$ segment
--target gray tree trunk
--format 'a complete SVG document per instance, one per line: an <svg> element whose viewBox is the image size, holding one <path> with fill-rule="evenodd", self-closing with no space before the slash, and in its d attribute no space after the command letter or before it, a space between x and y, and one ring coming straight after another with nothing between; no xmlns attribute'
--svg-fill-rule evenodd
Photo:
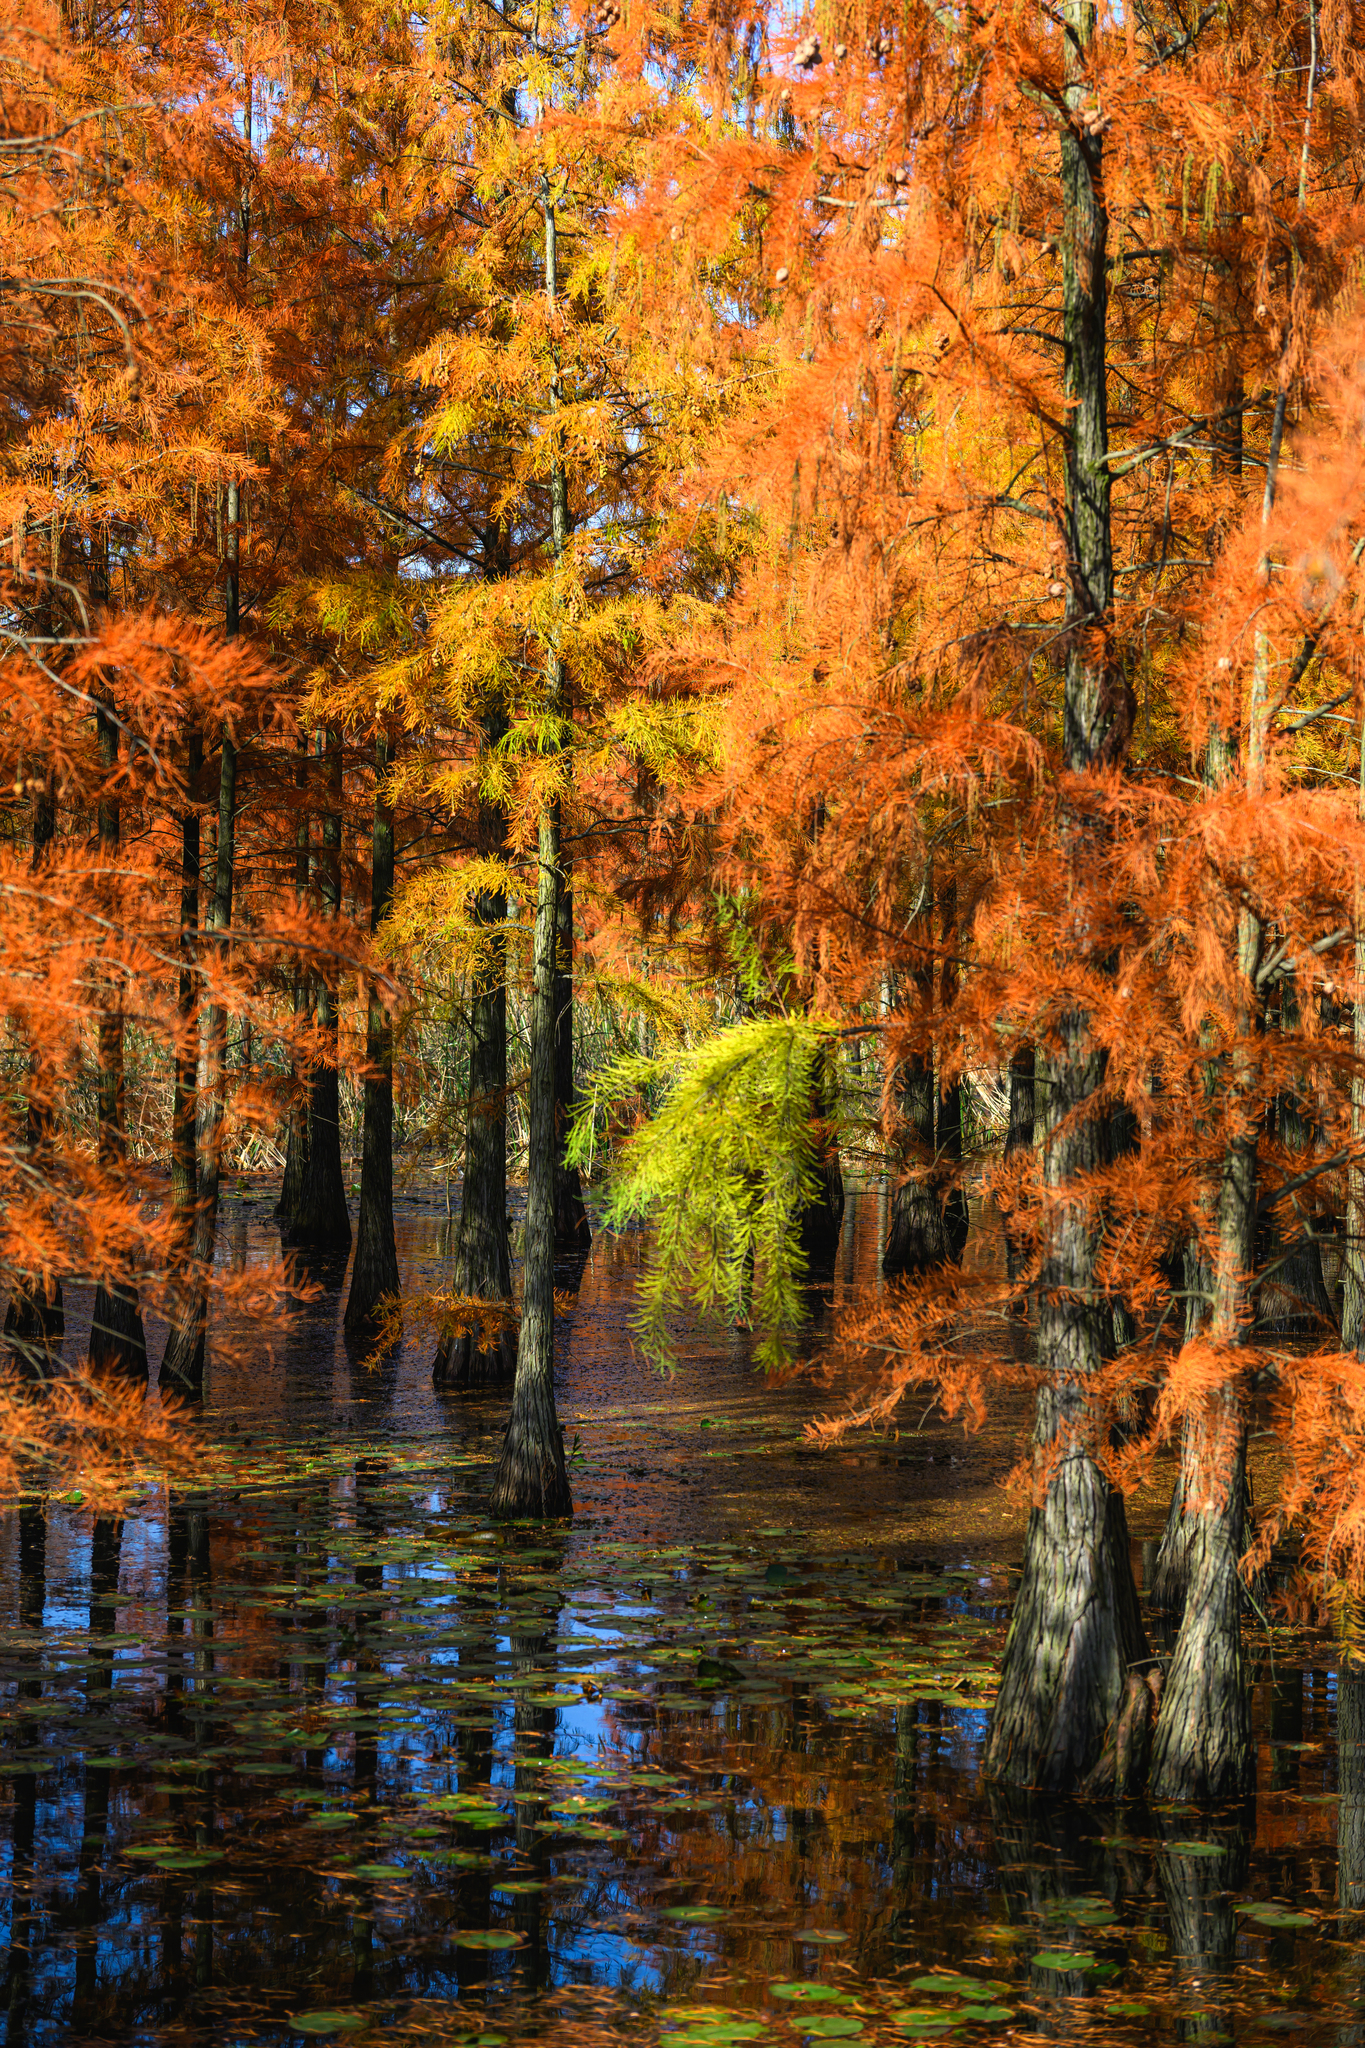
<svg viewBox="0 0 1365 2048"><path fill-rule="evenodd" d="M1021 1584L1011 1622L985 1754L985 1771L995 1780L1052 1791L1073 1791L1095 1763L1120 1700L1129 1664L1147 1653L1129 1557L1125 1509L1096 1463L1097 1436L1108 1426L1091 1390L1112 1336L1112 1312L1096 1285L1099 1224L1085 1184L1103 1162L1107 1110L1101 1095L1107 1059L1083 1013L1069 1012L1054 1022L1043 1167L1046 1192L1038 1291L1038 1357L1044 1377L1036 1405L1035 1448L1042 1498L1030 1517ZM1132 694L1111 647L1113 584L1106 373L1107 217L1102 195L1102 135L1086 131L1078 119L1062 132L1064 374L1071 407L1067 454L1069 587L1063 742L1065 767L1080 775L1121 759L1132 728ZM1064 0L1068 106L1078 114L1090 88L1088 56L1097 29L1094 0ZM1084 905L1099 861L1093 831L1074 818L1069 829L1074 898ZM1088 938L1078 929L1073 942L1084 950Z"/></svg>
<svg viewBox="0 0 1365 2048"><path fill-rule="evenodd" d="M1240 1561L1244 1547L1247 1432L1246 1398L1239 1378L1231 1376L1188 1421L1182 1467L1187 1578L1184 1613L1153 1743L1150 1789L1152 1798L1200 1802L1243 1797L1255 1786L1249 1696L1242 1654ZM1239 917L1237 966L1246 993L1239 1022L1239 1040L1226 1077L1234 1118L1243 1100L1242 1133L1227 1146L1217 1201L1217 1238L1208 1329L1211 1342L1229 1348L1246 1343L1250 1322L1248 1279L1252 1264L1257 1200L1257 1134L1247 1042L1253 1024L1255 975L1261 958L1261 929L1246 908Z"/></svg>

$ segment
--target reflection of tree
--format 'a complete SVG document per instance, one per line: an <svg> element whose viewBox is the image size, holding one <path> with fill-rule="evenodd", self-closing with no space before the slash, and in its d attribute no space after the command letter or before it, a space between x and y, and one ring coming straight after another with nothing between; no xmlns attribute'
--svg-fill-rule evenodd
<svg viewBox="0 0 1365 2048"><path fill-rule="evenodd" d="M497 1702L492 1683L496 1660L497 1584L478 1570L463 1572L458 1583L462 1627L459 1672L480 1690L462 1695L466 1706L460 1718L458 1753L458 1790L463 1793L486 1792L491 1782ZM458 1851L481 1857L478 1864L460 1873L455 1890L455 1925L459 1928L487 1931L491 1916L491 1873L482 1858L489 1848L488 1834L463 1824L454 1831ZM462 1999L473 1996L488 1980L488 1951L456 1947L455 1970Z"/></svg>
<svg viewBox="0 0 1365 2048"><path fill-rule="evenodd" d="M84 1826L75 1897L75 1979L70 2029L76 2037L95 2031L98 1937L104 1915L101 1865L106 1854L111 1770L99 1767L106 1760L87 1755L85 1766ZM96 1519L92 1536L88 1622L89 1642L86 1687L86 1719L93 1736L95 1725L104 1721L112 1702L114 1649L109 1639L115 1632L123 1521Z"/></svg>
<svg viewBox="0 0 1365 2048"><path fill-rule="evenodd" d="M1180 2038L1191 2042L1231 2035L1231 1968L1235 1955L1237 1927L1235 1897L1247 1884L1253 1816L1249 1810L1213 1824L1187 1815L1159 1817L1162 1839L1157 1858L1157 1870L1169 1918L1170 1950L1177 1990L1183 1993L1188 2005L1180 2020Z"/></svg>
<svg viewBox="0 0 1365 2048"><path fill-rule="evenodd" d="M1094 1923L1081 1918L1080 1897L1117 1906L1123 1889L1123 1869L1101 1840L1101 1831L1113 1823L1101 1810L1053 1799L1036 1800L994 1784L988 1792L997 1850L1000 1886L1010 1924L1038 1923L1047 1949L1074 1947L1084 1950L1093 1946L1097 1931ZM1090 1971L1045 1969L1035 1963L1032 1974L1035 1987L1045 1996L1080 1996L1095 1989Z"/></svg>
<svg viewBox="0 0 1365 2048"><path fill-rule="evenodd" d="M1342 1915L1365 1912L1365 1669L1344 1663L1337 1676L1338 1789L1340 1795L1338 1829L1338 1902Z"/></svg>
<svg viewBox="0 0 1365 2048"><path fill-rule="evenodd" d="M512 1612L509 1643L514 1694L514 1785L518 1879L544 1883L550 1870L543 1823L548 1807L541 1791L541 1763L552 1754L558 1709L533 1698L553 1687L557 1675L558 1631L562 1602L557 1583L563 1548L559 1548L548 1584L538 1591L522 1592L509 1572L505 1589ZM545 1937L544 1892L538 1891L516 1895L512 1924L525 1943L516 1958L517 1972L526 1993L535 1993L549 1981L549 1965Z"/></svg>
<svg viewBox="0 0 1365 2048"><path fill-rule="evenodd" d="M1365 2048L1365 1945L1361 1941L1360 1913L1365 1912L1365 1668L1344 1659L1337 1676L1338 1814L1338 1906L1341 1917L1339 1954L1338 1995L1343 2003L1355 2008L1358 2018L1336 2030L1336 2048Z"/></svg>
<svg viewBox="0 0 1365 2048"><path fill-rule="evenodd" d="M37 1924L35 1901L38 1772L32 1769L19 1772L13 1778L10 1886L10 1932L5 1977L0 1997L8 2016L6 2041L13 2048L27 2038L28 2003L32 1978L32 1943ZM20 1507L18 1621L23 1629L41 1630L45 1604L46 1578L46 1520L42 1504L26 1502ZM36 1702L42 1694L42 1643L24 1652L17 1692L19 1702ZM28 1751L39 1739L40 1725L22 1714L15 1731L19 1750Z"/></svg>

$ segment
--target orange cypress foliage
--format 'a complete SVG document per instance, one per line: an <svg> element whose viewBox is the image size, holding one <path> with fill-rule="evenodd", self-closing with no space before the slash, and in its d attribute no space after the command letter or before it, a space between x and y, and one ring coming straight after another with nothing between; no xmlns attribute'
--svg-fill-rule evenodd
<svg viewBox="0 0 1365 2048"><path fill-rule="evenodd" d="M1252 1392L1271 1362L1246 1342L1324 1179L1359 1155L1358 1049L1340 1010L1356 1001L1357 749L1329 719L1358 704L1359 399L1331 366L1353 360L1350 265L1361 227L1358 197L1330 168L1357 147L1364 42L1346 9L1300 16L1238 7L1169 33L1077 3L1052 16L1009 4L981 17L844 8L782 20L736 90L737 39L722 35L690 126L643 147L633 232L656 251L684 239L695 319L741 339L754 370L750 404L683 486L690 506L740 498L751 520L747 576L718 620L659 648L659 675L724 695L725 763L693 799L719 826L722 876L791 939L830 1027L880 1035L888 1078L916 1057L951 1084L1037 1046L1049 1092L1042 1145L982 1165L983 1203L1010 1212L1015 1278L933 1275L847 1327L848 1354L870 1367L863 1417L887 1415L914 1381L968 1413L1021 1366L1010 1336L1026 1303L1040 1321L1038 1436L1022 1463L1038 1508L1002 1695L1032 1693L991 1766L1024 1782L1074 1786L1093 1759L1139 1633L1121 1527L1121 1489L1172 1430L1188 1441L1184 1522L1200 1548L1167 1730L1186 1728L1186 1749L1158 1756L1161 1788L1214 1796L1244 1788L1249 1746L1212 1743L1218 1700L1192 1691L1199 1628L1236 1629L1243 1459ZM1074 1481L1086 1492L1084 1557L1044 1556L1051 1503ZM928 861L956 873L960 908L951 959L921 913ZM1042 1621L1047 1575L1095 1589L1086 1611ZM948 1001L881 1004L932 969ZM1245 1691L1231 1655L1217 1679L1223 1703ZM1172 1297L1172 1264L1190 1252L1196 1278ZM1341 1379L1334 1348L1313 1369L1327 1387Z"/></svg>

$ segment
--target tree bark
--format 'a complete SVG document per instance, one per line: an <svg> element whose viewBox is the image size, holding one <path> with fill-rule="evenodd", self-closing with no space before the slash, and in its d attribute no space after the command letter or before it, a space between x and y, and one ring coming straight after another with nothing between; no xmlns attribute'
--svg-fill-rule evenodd
<svg viewBox="0 0 1365 2048"><path fill-rule="evenodd" d="M95 1290L89 1352L90 1362L95 1371L115 1373L145 1385L148 1369L145 1336L136 1285L128 1281L101 1279ZM126 1147L123 1125L124 1071L124 1022L120 1000L102 1006L98 1028L99 1057L97 1159L107 1170L123 1167ZM111 869L117 861L121 835L120 805L109 785L118 767L119 732L109 707L100 703L96 713L100 762L106 780L98 803L98 834L102 857Z"/></svg>
<svg viewBox="0 0 1365 2048"><path fill-rule="evenodd" d="M169 1332L158 1383L197 1396L203 1391L209 1300L219 1203L226 1114L226 1062L228 1013L222 990L215 990L208 1005L205 1035L205 1094L197 1171L197 1193L186 1285L179 1315ZM219 970L225 970L229 957L235 873L235 832L237 808L237 747L226 725L221 732L213 899L205 930ZM225 634L230 641L239 633L239 488L235 478L227 486Z"/></svg>
<svg viewBox="0 0 1365 2048"><path fill-rule="evenodd" d="M482 938L469 985L469 1090L466 1110L464 1170L452 1278L454 1292L468 1299L509 1305L512 1300L511 1260L507 1216L506 1125L507 1075L506 968L507 893L500 889L479 891L471 908ZM511 1315L500 1327L448 1327L441 1334L433 1364L433 1383L445 1388L469 1388L509 1381L516 1371L517 1333ZM496 805L480 802L479 849L483 855L501 854L506 839L502 812ZM484 746L494 748L506 729L501 710L495 707L484 726Z"/></svg>
<svg viewBox="0 0 1365 2048"><path fill-rule="evenodd" d="M1031 1043L1016 1049L1009 1063L1009 1107L1004 1159L1006 1163L1018 1155L1033 1151L1035 1131L1035 1048ZM1007 1276L1011 1282L1018 1280L1025 1266L1026 1234L1007 1218L1004 1228Z"/></svg>
<svg viewBox="0 0 1365 2048"><path fill-rule="evenodd" d="M554 1395L555 1129L555 955L559 838L558 813L548 808L540 817L538 840L539 876L533 947L528 1124L528 1172L522 1312L510 1417L492 1489L490 1511L496 1520L520 1517L556 1518L571 1515L572 1501Z"/></svg>
<svg viewBox="0 0 1365 2048"><path fill-rule="evenodd" d="M942 1207L933 1185L936 1143L936 1098L932 1052L914 1052L901 1061L892 1080L899 1123L900 1177L892 1193L887 1239L881 1264L887 1278L925 1273L943 1263L947 1253ZM933 868L927 863L920 914L913 920L918 931L917 962L911 977L921 1017L928 1023L934 1008L934 968L932 944Z"/></svg>
<svg viewBox="0 0 1365 2048"><path fill-rule="evenodd" d="M284 1233L287 1244L328 1252L348 1251L352 1239L341 1154L338 1055L338 993L335 969L327 965L317 975L315 1021L323 1049L311 1075L308 1116L308 1156L297 1214ZM329 768L329 809L324 813L319 877L322 911L333 923L339 918L342 777L343 767L339 733L319 734L319 752L325 744Z"/></svg>
<svg viewBox="0 0 1365 2048"><path fill-rule="evenodd" d="M201 850L200 817L194 802L202 769L202 736L196 727L187 733L187 782L192 802L181 817L182 860L181 865L180 945L181 962L177 996L177 1023L179 1038L176 1052L171 1139L171 1203L177 1246L182 1255L189 1253L197 1195L196 1105L197 1093L197 993L196 984Z"/></svg>
<svg viewBox="0 0 1365 2048"><path fill-rule="evenodd" d="M570 1256L586 1254L591 1248L592 1235L583 1200L579 1169L566 1163L565 1152L577 1103L574 1058L574 933L572 857L563 855L561 843L561 873L557 911L555 1017L556 1206L554 1243L558 1254Z"/></svg>
<svg viewBox="0 0 1365 2048"><path fill-rule="evenodd" d="M393 1034L391 1017L374 982L369 988L367 1014L367 1072L364 1095L360 1207L356 1254L344 1325L349 1330L368 1326L381 1299L398 1296L400 1284L394 1229L392 1138L393 1112ZM376 795L373 833L371 931L376 934L388 914L393 896L395 853L395 814L382 789L389 761L388 741L381 733L376 740Z"/></svg>
<svg viewBox="0 0 1365 2048"><path fill-rule="evenodd" d="M1129 1559L1125 1505L1106 1480L1095 1457L1109 1425L1091 1390L1112 1336L1112 1310L1100 1295L1096 1265L1101 1226L1089 1184L1104 1160L1107 1110L1102 1097L1107 1058L1083 1012L1056 1018L1049 1072L1037 1324L1040 1373L1034 1440L1039 1499L1030 1517L1021 1584L1008 1636L984 1760L989 1777L1053 1792L1075 1790L1099 1756L1131 1663L1148 1653ZM1067 771L1082 776L1121 760L1132 728L1132 694L1112 649L1113 576L1106 378L1107 217L1102 194L1102 134L1086 131L1079 118L1089 87L1089 53L1097 31L1094 0L1064 0L1068 105L1077 119L1062 133L1064 379L1070 405L1067 450L1069 577L1063 751ZM1089 949L1087 899L1100 864L1093 831L1074 818L1067 833L1074 917L1066 939L1082 953Z"/></svg>
<svg viewBox="0 0 1365 2048"><path fill-rule="evenodd" d="M538 888L532 951L527 1199L522 1315L510 1417L492 1489L490 1510L495 1518L569 1516L572 1502L554 1396L554 1283L557 1133L556 1122L558 897L561 878L560 818L557 803L541 810L538 829ZM556 454L551 467L552 542L556 565L562 557L568 536L567 485L563 466ZM542 184L546 291L552 321L556 311L556 222L547 181ZM564 701L563 664L552 640L547 659L547 710L562 721ZM550 413L559 410L561 388L557 364L550 389Z"/></svg>
<svg viewBox="0 0 1365 2048"><path fill-rule="evenodd" d="M309 1117L309 1103L299 1089L297 1061L291 1057L291 1092L286 1141L286 1155L280 1195L274 1214L287 1234L298 1219L307 1172ZM306 899L310 880L310 828L306 802L308 764L306 736L301 734L295 776L296 787L300 792L300 814L296 830L295 901L300 907ZM301 963L295 973L293 987L293 1012L296 1031L309 1006L311 981L310 972Z"/></svg>
<svg viewBox="0 0 1365 2048"><path fill-rule="evenodd" d="M1154 1799L1202 1802L1243 1797L1255 1786L1249 1698L1241 1646L1242 1584L1240 1570L1246 1493L1247 1407L1242 1373L1230 1369L1220 1387L1187 1419L1189 1465L1183 1471L1188 1554L1186 1604L1153 1745L1150 1791ZM1251 1314L1248 1290L1257 1208L1257 1126L1251 1107L1240 1109L1242 1128L1227 1144L1218 1199L1209 1340L1230 1353L1247 1342ZM1239 1104L1249 1103L1251 1072L1247 1042L1254 1020L1254 980L1261 956L1261 931L1257 919L1245 908L1239 918L1237 964L1245 992L1238 1030L1241 1042L1231 1055L1229 1115L1239 1117Z"/></svg>
<svg viewBox="0 0 1365 2048"><path fill-rule="evenodd" d="M19 1276L6 1307L3 1336L11 1357L23 1376L37 1381L51 1378L60 1366L60 1349L65 1329L62 1283L55 1273L30 1272ZM51 1169L53 1118L36 1050L30 1057L26 1107L25 1150L35 1172L41 1180ZM31 872L37 874L47 863L56 828L56 798L54 773L49 766L41 782L35 781L32 796L32 827ZM50 638L51 622L49 609L46 632Z"/></svg>

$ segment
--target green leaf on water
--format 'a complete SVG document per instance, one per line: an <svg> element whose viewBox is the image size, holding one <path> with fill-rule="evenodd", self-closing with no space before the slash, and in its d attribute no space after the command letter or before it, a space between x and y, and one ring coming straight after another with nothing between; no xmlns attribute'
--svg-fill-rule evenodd
<svg viewBox="0 0 1365 2048"><path fill-rule="evenodd" d="M469 1949L508 1950L522 1945L525 1937L511 1930L489 1929L458 1930L453 1938L458 1946Z"/></svg>
<svg viewBox="0 0 1365 2048"><path fill-rule="evenodd" d="M660 1915L662 1919L689 1924L712 1922L726 1918L726 1909L717 1906L695 1905L685 1905L663 1909Z"/></svg>
<svg viewBox="0 0 1365 2048"><path fill-rule="evenodd" d="M769 1989L773 1996L786 2001L849 2002L850 1995L824 1983L808 1981L787 1981L770 1983Z"/></svg>
<svg viewBox="0 0 1365 2048"><path fill-rule="evenodd" d="M1104 2009L1109 2015L1125 2017L1146 2017L1151 2011L1151 2007L1144 2002L1132 2000L1120 2000L1107 2003Z"/></svg>
<svg viewBox="0 0 1365 2048"><path fill-rule="evenodd" d="M356 1865L347 1874L368 1881L396 1880L407 1876L405 1867L391 1863L373 1862Z"/></svg>
<svg viewBox="0 0 1365 2048"><path fill-rule="evenodd" d="M360 2013L323 2010L288 2016L288 2024L293 2030L309 2035L321 2036L339 2032L354 2031L364 2027L366 2023L365 2016Z"/></svg>
<svg viewBox="0 0 1365 2048"><path fill-rule="evenodd" d="M1291 1928L1311 1926L1315 1923L1315 1916L1311 1913L1302 1911L1274 1902L1244 1902L1238 1906L1237 1910L1262 1925L1274 1928Z"/></svg>
<svg viewBox="0 0 1365 2048"><path fill-rule="evenodd" d="M1053 1950L1043 1950L1031 1958L1035 1967L1045 1970L1068 1973L1093 1971L1100 1968L1099 1958L1092 1952Z"/></svg>
<svg viewBox="0 0 1365 2048"><path fill-rule="evenodd" d="M1226 1846L1217 1842L1197 1841L1173 1841L1165 1845L1171 1853L1210 1859L1223 1856L1226 1852Z"/></svg>
<svg viewBox="0 0 1365 2048"><path fill-rule="evenodd" d="M805 1944L834 1945L844 1943L849 1937L844 1931L830 1929L806 1929L798 1932L793 1939Z"/></svg>

